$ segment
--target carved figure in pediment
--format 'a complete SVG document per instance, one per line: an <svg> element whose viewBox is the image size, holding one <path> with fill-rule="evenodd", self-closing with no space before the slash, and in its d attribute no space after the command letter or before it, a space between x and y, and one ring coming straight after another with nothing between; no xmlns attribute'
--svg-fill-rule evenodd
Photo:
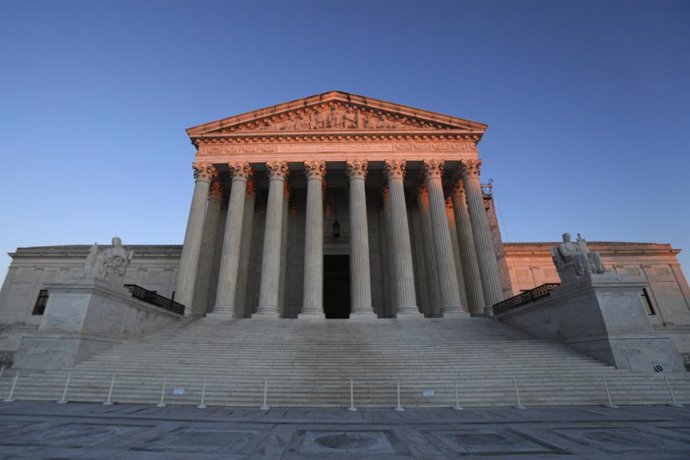
<svg viewBox="0 0 690 460"><path fill-rule="evenodd" d="M337 110L336 106L331 106L327 117L326 124L328 128L343 128L343 120Z"/></svg>
<svg viewBox="0 0 690 460"><path fill-rule="evenodd" d="M320 111L315 114L314 119L314 124L312 129L326 129L328 126L328 119L330 115L330 111Z"/></svg>
<svg viewBox="0 0 690 460"><path fill-rule="evenodd" d="M359 128L359 112L355 110L351 107L348 107L342 115L343 119L343 127L348 128L354 129Z"/></svg>
<svg viewBox="0 0 690 460"><path fill-rule="evenodd" d="M275 116L252 121L233 127L226 131L234 132L257 131L296 131L346 129L416 129L420 128L429 129L442 127L417 118L412 118L383 111L377 111L348 104L322 104L317 106L300 109Z"/></svg>
<svg viewBox="0 0 690 460"><path fill-rule="evenodd" d="M311 117L311 112L305 111L307 112L301 112L296 118L294 124L294 129L302 131L306 130L311 129L312 124Z"/></svg>

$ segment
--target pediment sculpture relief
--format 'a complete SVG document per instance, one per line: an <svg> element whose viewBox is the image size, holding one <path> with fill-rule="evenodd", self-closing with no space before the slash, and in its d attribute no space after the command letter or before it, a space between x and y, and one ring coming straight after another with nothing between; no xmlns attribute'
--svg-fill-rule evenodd
<svg viewBox="0 0 690 460"><path fill-rule="evenodd" d="M384 129L408 130L419 129L447 129L452 127L398 114L361 108L353 105L339 104L324 104L319 106L310 107L264 118L224 129L223 132L278 131L341 130L346 129L361 130Z"/></svg>

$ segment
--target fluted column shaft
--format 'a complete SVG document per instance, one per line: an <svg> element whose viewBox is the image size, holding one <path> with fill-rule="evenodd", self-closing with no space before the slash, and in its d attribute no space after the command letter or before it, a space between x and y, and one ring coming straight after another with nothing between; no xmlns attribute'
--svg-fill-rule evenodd
<svg viewBox="0 0 690 460"><path fill-rule="evenodd" d="M210 296L211 280L214 267L214 256L217 250L216 248L222 195L222 186L218 180L214 180L210 189L205 218L200 253L200 257L193 305L195 315L202 315L206 314L214 298L209 299Z"/></svg>
<svg viewBox="0 0 690 460"><path fill-rule="evenodd" d="M350 187L349 202L351 243L350 266L351 288L351 311L350 318L376 318L372 305L369 251L369 241L366 202L365 183L368 167L367 160L347 161L347 171Z"/></svg>
<svg viewBox="0 0 690 460"><path fill-rule="evenodd" d="M385 317L388 318L394 316L398 304L397 297L397 291L395 285L395 276L393 246L393 242L392 221L390 205L390 192L387 185L382 188L382 196L384 215L385 229L384 238L385 236L386 257L387 289L388 294L387 299L389 303L385 308Z"/></svg>
<svg viewBox="0 0 690 460"><path fill-rule="evenodd" d="M442 187L441 176L443 169L443 162L432 160L424 161L424 171L428 190L435 249L435 255L439 285L441 308L444 317L451 316L467 316L460 302L460 298L457 277L457 270L455 265L448 221L446 216L444 192Z"/></svg>
<svg viewBox="0 0 690 460"><path fill-rule="evenodd" d="M459 241L458 241L456 220L451 197L447 195L446 200L446 215L449 225L451 241L453 247L454 257L458 279L458 286L460 294L460 300L462 305L465 306L465 311L469 311L468 307L469 304L466 292L463 267L462 259L460 257Z"/></svg>
<svg viewBox="0 0 690 460"><path fill-rule="evenodd" d="M416 299L412 258L411 248L403 182L405 167L405 161L385 160L385 171L387 176L390 196L392 231L392 241L397 306L397 317L422 317L416 304Z"/></svg>
<svg viewBox="0 0 690 460"><path fill-rule="evenodd" d="M484 297L478 261L470 218L466 201L464 184L460 176L457 180L452 196L461 260L470 312L474 315L482 315L485 305Z"/></svg>
<svg viewBox="0 0 690 460"><path fill-rule="evenodd" d="M423 284L426 284L427 296L427 305L424 304L424 299L422 295L421 308L422 312L435 316L441 313L441 302L437 264L436 260L432 218L431 217L428 190L426 184L424 183L417 187L418 222L421 232L421 242L415 238L416 245L421 245L423 260L418 260L418 270L420 269L419 262L423 262L425 278L426 283L419 283L419 290L423 289ZM428 311L424 311L426 306Z"/></svg>
<svg viewBox="0 0 690 460"><path fill-rule="evenodd" d="M503 298L496 256L487 215L484 204L479 178L481 164L481 160L464 160L462 164L463 178L467 196L470 218L477 256L486 306L491 306L503 300Z"/></svg>
<svg viewBox="0 0 690 460"><path fill-rule="evenodd" d="M267 166L269 177L269 190L265 228L259 300L259 305L254 317L279 318L278 307L282 234L283 193L284 183L288 174L288 166L286 162L267 162Z"/></svg>
<svg viewBox="0 0 690 460"><path fill-rule="evenodd" d="M251 176L252 171L249 163L232 163L228 165L232 176L232 184L228 206L228 212L225 226L216 302L212 316L243 317L243 313L236 310L235 305L237 286L243 223L245 202L248 176Z"/></svg>
<svg viewBox="0 0 690 460"><path fill-rule="evenodd" d="M184 315L192 315L195 284L197 275L203 231L203 227L210 184L211 180L218 174L213 164L196 162L193 166L194 174L196 181L189 213L176 285L175 300L186 306Z"/></svg>
<svg viewBox="0 0 690 460"><path fill-rule="evenodd" d="M285 317L286 313L286 295L287 288L286 284L287 274L287 248L289 220L289 207L290 189L288 183L285 181L283 192L284 196L283 203L282 224L281 243L281 254L278 301L278 309L280 317Z"/></svg>
<svg viewBox="0 0 690 460"><path fill-rule="evenodd" d="M246 300L247 298L247 284L249 272L249 264L251 256L253 235L253 221L255 209L255 198L256 196L255 185L252 180L248 180L247 185L245 201L243 224L240 254L240 261L238 269L238 284L236 296L236 316L247 317L251 316L251 312Z"/></svg>
<svg viewBox="0 0 690 460"><path fill-rule="evenodd" d="M325 162L311 161L305 163L305 173L307 177L307 193L305 239L304 279L303 292L303 309L298 318L325 318L323 306L323 177L326 171Z"/></svg>

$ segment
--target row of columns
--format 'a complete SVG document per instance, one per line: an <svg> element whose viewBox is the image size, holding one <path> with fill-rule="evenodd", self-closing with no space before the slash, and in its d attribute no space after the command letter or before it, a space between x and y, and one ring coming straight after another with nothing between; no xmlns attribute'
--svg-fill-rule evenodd
<svg viewBox="0 0 690 460"><path fill-rule="evenodd" d="M467 315L461 299L465 298L474 307L472 314L483 314L483 307L503 300L496 258L479 180L480 160L462 160L459 177L450 199L454 213L449 211L442 185L443 161L425 160L423 164L425 194L420 202L428 203L431 238L424 238L433 242L426 250L437 288L436 296L444 317L461 317ZM407 162L398 160L386 160L384 168L387 185L384 197L384 211L388 229L393 288L391 295L396 316L400 318L422 318L416 300L413 261L403 181ZM246 273L248 257L241 257L243 229L250 214L246 208L248 181L254 172L248 162L228 164L232 180L226 221L223 236L215 303L211 316L229 318L244 317L245 312L236 303L240 272ZM203 242L215 235L204 235L204 228L213 218L208 215L220 202L217 181L211 186L218 173L212 164L195 163L193 167L196 181L181 258L177 286L177 300L187 306L187 313L193 314L192 302L204 296L194 295L195 285L208 291L210 273L198 272ZM254 317L279 318L281 262L285 244L284 238L285 190L289 169L286 162L267 162L269 185L259 296L259 305ZM323 318L323 195L326 164L322 161L307 161L305 165L307 192L304 265L303 308L298 318ZM366 160L346 161L350 190L351 253L350 257L351 295L351 317L376 318L372 305L365 184L368 164ZM451 229L457 232L457 249L453 245Z"/></svg>

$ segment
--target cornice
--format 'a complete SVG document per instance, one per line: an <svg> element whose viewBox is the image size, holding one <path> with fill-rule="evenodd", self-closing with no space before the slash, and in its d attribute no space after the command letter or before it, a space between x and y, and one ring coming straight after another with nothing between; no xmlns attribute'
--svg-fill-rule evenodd
<svg viewBox="0 0 690 460"><path fill-rule="evenodd" d="M198 147L202 145L215 144L283 143L298 142L356 142L361 141L365 142L410 141L426 141L430 140L470 142L476 145L481 137L481 133L459 133L453 130L417 131L394 132L370 131L313 131L291 132L264 132L250 133L246 132L235 134L215 134L195 136L191 142Z"/></svg>

